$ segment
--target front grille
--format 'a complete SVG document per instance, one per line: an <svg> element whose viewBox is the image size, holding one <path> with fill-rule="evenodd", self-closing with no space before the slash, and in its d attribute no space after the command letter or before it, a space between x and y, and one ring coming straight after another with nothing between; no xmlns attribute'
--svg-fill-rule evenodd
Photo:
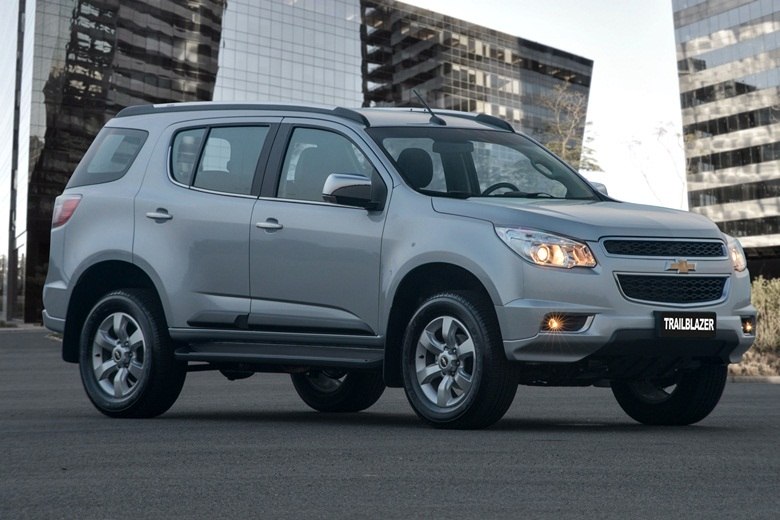
<svg viewBox="0 0 780 520"><path fill-rule="evenodd" d="M629 299L651 302L675 304L690 304L712 302L722 299L727 277L671 276L634 275L620 274L616 277L623 293Z"/></svg>
<svg viewBox="0 0 780 520"><path fill-rule="evenodd" d="M608 253L616 255L656 257L722 257L726 256L724 244L719 241L679 241L610 239L604 242L604 247Z"/></svg>

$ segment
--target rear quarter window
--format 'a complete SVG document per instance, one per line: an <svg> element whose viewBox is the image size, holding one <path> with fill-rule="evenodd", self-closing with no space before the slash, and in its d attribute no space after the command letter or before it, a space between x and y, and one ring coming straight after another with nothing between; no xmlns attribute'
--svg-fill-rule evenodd
<svg viewBox="0 0 780 520"><path fill-rule="evenodd" d="M110 182L120 179L128 170L137 156L148 135L146 131L134 129L112 128L104 128L100 132L75 170L67 186L72 187Z"/></svg>

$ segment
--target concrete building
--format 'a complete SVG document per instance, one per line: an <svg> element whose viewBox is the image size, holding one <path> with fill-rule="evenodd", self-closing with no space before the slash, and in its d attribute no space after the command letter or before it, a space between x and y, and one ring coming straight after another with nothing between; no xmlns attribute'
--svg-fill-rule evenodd
<svg viewBox="0 0 780 520"><path fill-rule="evenodd" d="M562 83L587 96L593 64L590 60L537 43L394 1L344 0L154 0L127 2L116 0L17 0L20 25L15 82L14 142L9 172L0 172L0 181L11 188L10 197L0 197L0 225L9 231L6 241L0 233L0 276L2 280L0 319L40 320L41 291L47 269L52 203L100 127L122 108L136 104L202 100L244 100L297 101L347 106L416 105L411 89L417 90L432 107L483 112L503 117L533 135L539 135L553 117L540 100Z"/></svg>
<svg viewBox="0 0 780 520"><path fill-rule="evenodd" d="M709 216L724 231L739 238L749 258L751 274L780 275L780 137L780 6L778 0L673 0L675 30L686 155L689 204L691 210Z"/></svg>

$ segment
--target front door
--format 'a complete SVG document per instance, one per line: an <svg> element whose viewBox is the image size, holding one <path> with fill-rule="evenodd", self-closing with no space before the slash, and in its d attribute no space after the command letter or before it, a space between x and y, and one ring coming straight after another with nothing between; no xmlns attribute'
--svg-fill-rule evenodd
<svg viewBox="0 0 780 520"><path fill-rule="evenodd" d="M340 126L311 122L282 128L280 136L285 135L283 156L279 161L276 177L270 180L272 189L258 200L253 210L250 249L250 282L252 299L249 326L254 329L281 332L376 336L378 327L381 242L385 213L323 202L322 194L325 179L332 173L362 174L369 177L378 175L367 155L354 143L358 141Z"/></svg>

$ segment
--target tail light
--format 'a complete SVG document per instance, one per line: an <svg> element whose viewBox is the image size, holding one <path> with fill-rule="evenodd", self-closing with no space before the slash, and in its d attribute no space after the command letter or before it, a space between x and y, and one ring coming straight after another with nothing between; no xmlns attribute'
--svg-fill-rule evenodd
<svg viewBox="0 0 780 520"><path fill-rule="evenodd" d="M80 202L82 197L81 195L61 195L55 199L52 221L52 228L57 228L67 223L74 213Z"/></svg>

